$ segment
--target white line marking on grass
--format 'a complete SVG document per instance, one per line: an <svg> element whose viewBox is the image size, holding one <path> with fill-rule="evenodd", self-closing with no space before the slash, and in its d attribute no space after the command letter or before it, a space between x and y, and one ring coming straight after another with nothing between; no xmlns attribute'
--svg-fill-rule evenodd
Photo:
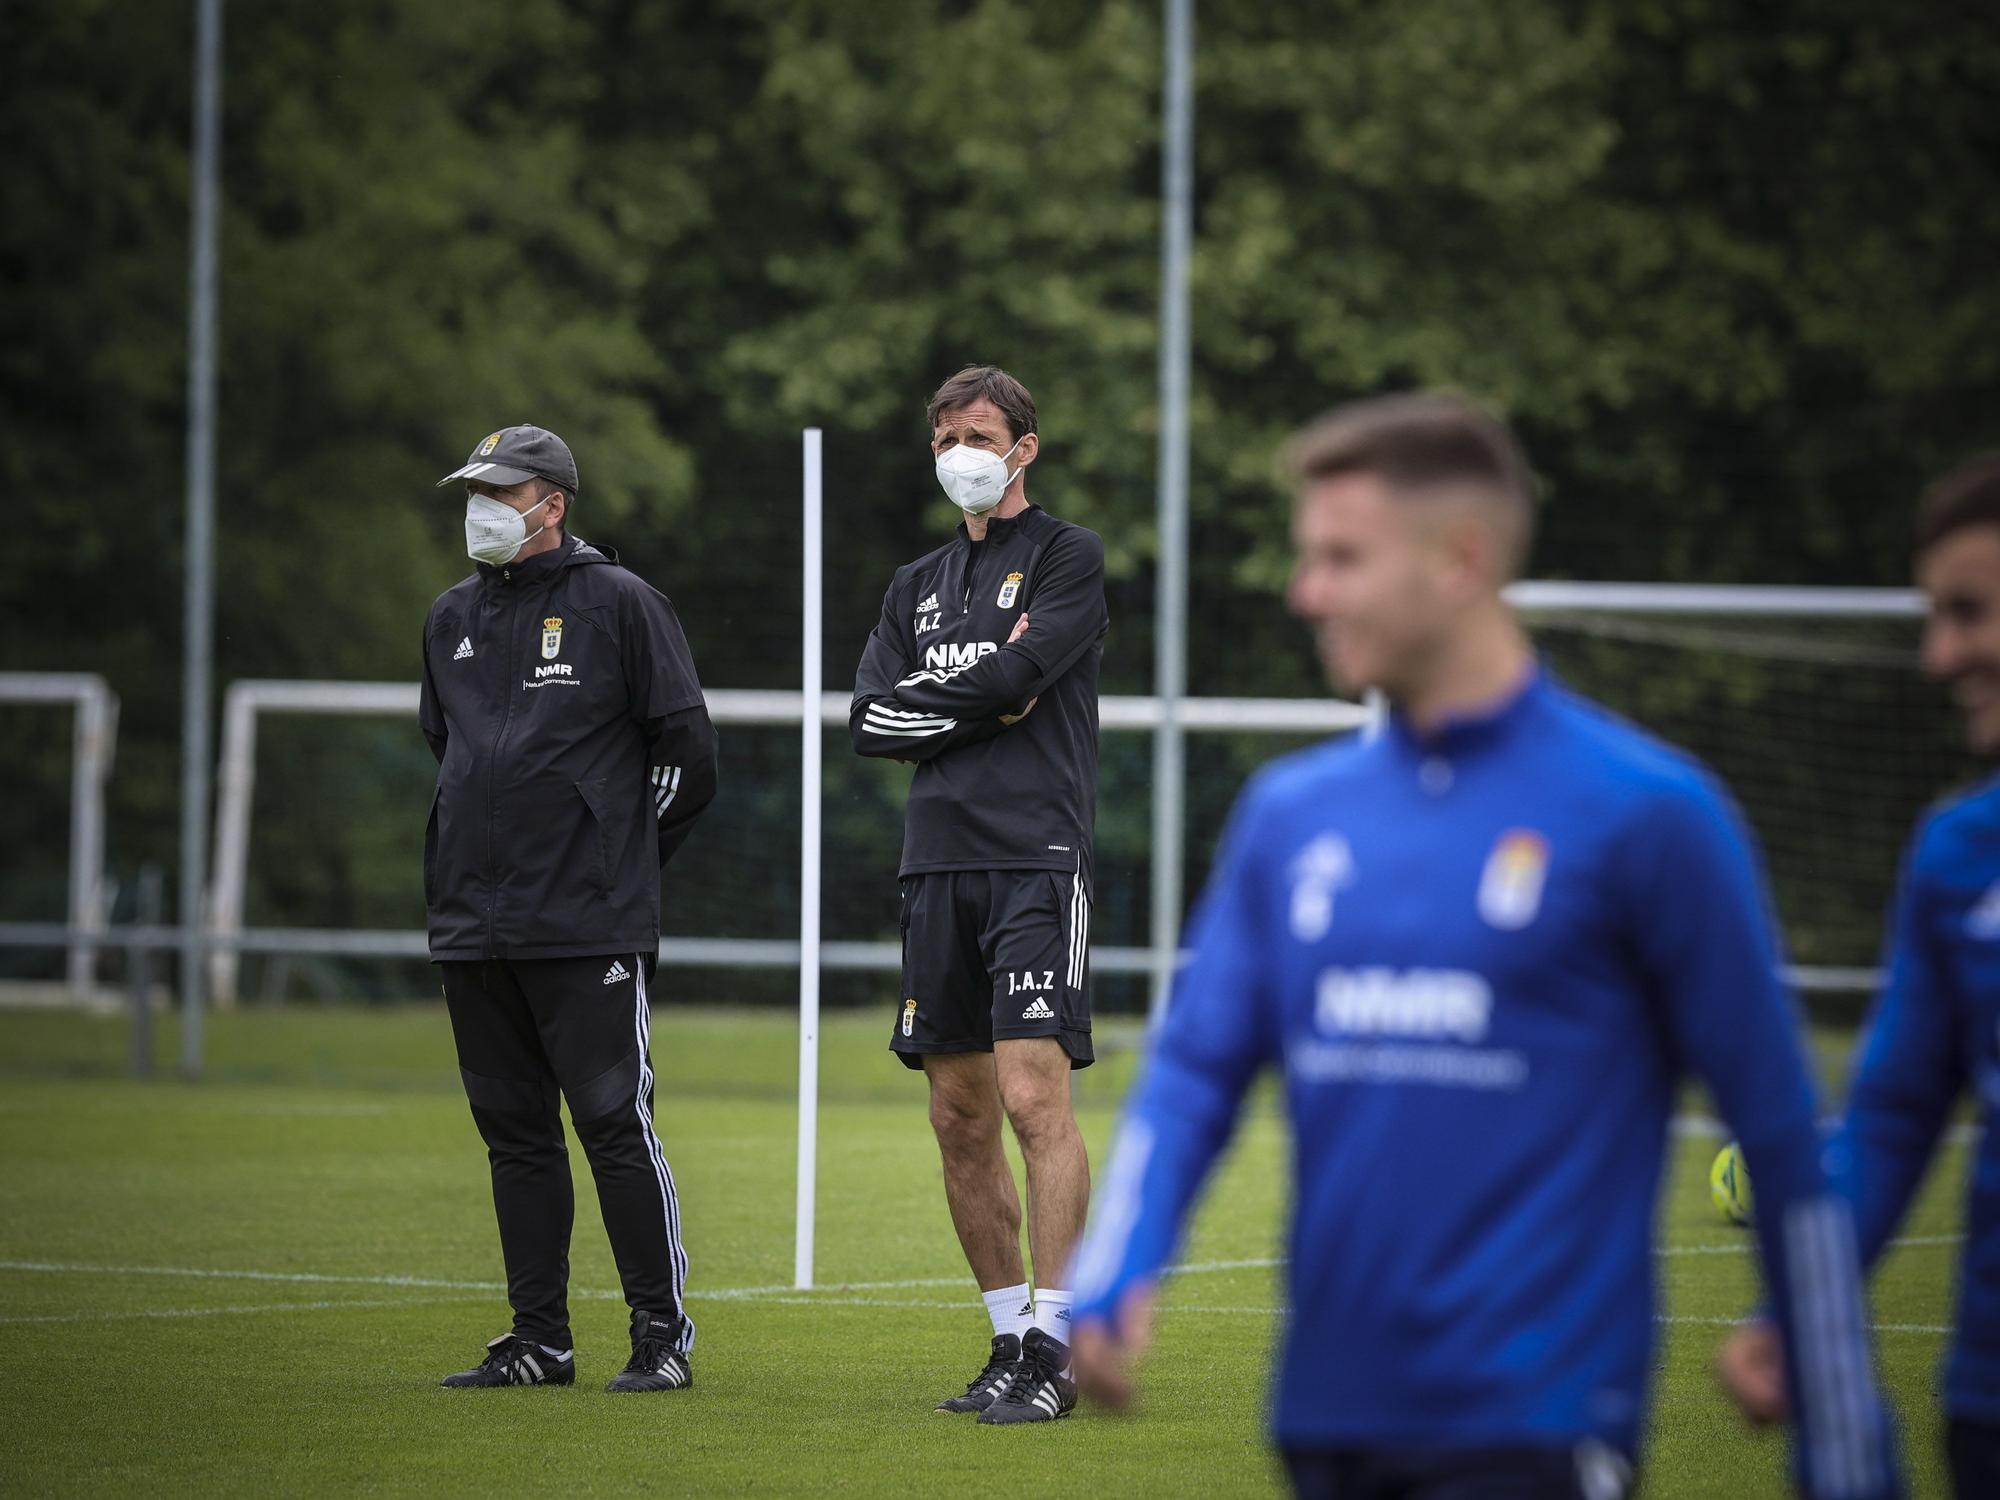
<svg viewBox="0 0 2000 1500"><path fill-rule="evenodd" d="M773 1294L755 1299L759 1305L827 1307L858 1307L900 1309L967 1311L969 1304L965 1301L951 1301L832 1295L820 1296L787 1288L784 1295Z"/></svg>
<svg viewBox="0 0 2000 1500"><path fill-rule="evenodd" d="M749 1300L787 1298L813 1298L819 1294L835 1295L843 1293L959 1286L970 1286L973 1280L969 1274L955 1277L938 1277L862 1282L840 1282L803 1290L789 1284L700 1290L691 1290L686 1294L690 1300Z"/></svg>
<svg viewBox="0 0 2000 1500"><path fill-rule="evenodd" d="M152 1276L174 1278L240 1280L312 1284L345 1284L480 1292L505 1291L505 1283L457 1281L396 1275L363 1276L248 1270L18 1261L0 1261L0 1270L44 1273L101 1274L115 1276Z"/></svg>
<svg viewBox="0 0 2000 1500"><path fill-rule="evenodd" d="M0 1325L68 1324L148 1319L175 1319L343 1309L385 1309L481 1300L485 1298L450 1297L442 1298L348 1299L252 1305L236 1305L194 1308L122 1310L53 1314L0 1316Z"/></svg>
<svg viewBox="0 0 2000 1500"><path fill-rule="evenodd" d="M964 1310L964 1303L926 1300L837 1296L820 1296L789 1292L767 1298L772 1305L859 1307L924 1310ZM1277 1317L1289 1314L1289 1309L1282 1306L1233 1306L1167 1301L1162 1308L1163 1315L1203 1315ZM1720 1316L1658 1315L1656 1323L1717 1327L1742 1326L1748 1319ZM1877 1323L1869 1326L1878 1333L1944 1336L1954 1331L1947 1326L1927 1324Z"/></svg>
<svg viewBox="0 0 2000 1500"><path fill-rule="evenodd" d="M790 1285L775 1285L689 1291L689 1299L725 1300L822 1301L835 1296L864 1292L945 1287L971 1287L973 1278L968 1273L955 1276L914 1278L874 1281L843 1281L803 1290ZM1270 1268L1284 1264L1281 1258L1262 1258L1186 1263L1171 1267L1171 1275L1210 1273L1242 1269Z"/></svg>
<svg viewBox="0 0 2000 1500"><path fill-rule="evenodd" d="M178 1096L164 1091L156 1091L147 1100L148 1110L176 1109L250 1117L298 1118L370 1118L391 1114L392 1105L340 1101L248 1100L219 1100L213 1097ZM45 1100L10 1098L0 1099L0 1114L32 1113L45 1114L48 1107Z"/></svg>
<svg viewBox="0 0 2000 1500"><path fill-rule="evenodd" d="M1717 1255L1735 1255L1750 1254L1756 1242L1747 1236L1743 1241L1721 1244L1675 1246L1659 1249L1656 1253L1663 1256ZM1900 1237L1889 1242L1894 1248L1954 1245L1964 1242L1965 1236L1961 1233L1954 1234Z"/></svg>
<svg viewBox="0 0 2000 1500"><path fill-rule="evenodd" d="M319 1285L343 1285L504 1295L505 1283L394 1275L350 1275L234 1269L0 1260L0 1271L128 1277L134 1276ZM970 1302L879 1297L872 1293L969 1286L969 1275L838 1283L804 1292L788 1284L689 1290L687 1300L758 1302L781 1306L840 1306L962 1311ZM83 1322L117 1318L178 1317L346 1306L422 1305L428 1300L477 1300L412 1298L396 1303L356 1302L296 1303L264 1307L63 1314L0 1318L0 1324L24 1322ZM1174 1277L1284 1266L1279 1256L1180 1263L1169 1270ZM1743 1255L1752 1251L1753 1239L1733 1243L1666 1247L1656 1252L1663 1256ZM1188 1313L1271 1317L1284 1309L1266 1306L1214 1306L1170 1301L1173 1309ZM1963 1234L1902 1237L1890 1243L1898 1248L1961 1244ZM572 1287L568 1295L579 1300L623 1300L622 1291ZM1948 1329L1920 1324L1879 1324L1876 1332L1944 1334ZM1733 1319L1672 1318L1665 1321L1705 1322L1723 1327Z"/></svg>
<svg viewBox="0 0 2000 1500"><path fill-rule="evenodd" d="M176 1320L208 1317L339 1310L375 1310L486 1300L482 1297L457 1296L378 1299L347 1299L191 1308L123 1310L31 1315L0 1315L0 1326L68 1324L138 1320ZM846 1295L815 1295L783 1289L759 1299L774 1306L871 1308L875 1309L965 1311L964 1302ZM1215 1305L1169 1301L1162 1311L1169 1315L1245 1316L1271 1318L1288 1315L1288 1307ZM1656 1323L1725 1328L1742 1326L1748 1319L1720 1316L1658 1315ZM1947 1325L1875 1322L1873 1332L1927 1336L1947 1336L1954 1331ZM615 1296L609 1292L572 1295Z"/></svg>
<svg viewBox="0 0 2000 1500"><path fill-rule="evenodd" d="M234 1269L0 1260L0 1271L256 1281L303 1284L356 1285L475 1292L506 1292L504 1282L464 1281L401 1275L350 1275ZM968 1285L972 1279L968 1276L919 1278L873 1282L842 1283L824 1288L828 1294ZM690 1290L689 1299L735 1300L804 1295L790 1285ZM588 1298L621 1298L623 1292L571 1287L569 1296Z"/></svg>
<svg viewBox="0 0 2000 1500"><path fill-rule="evenodd" d="M1683 1315L1658 1315L1655 1320L1662 1323L1718 1327L1743 1327L1753 1320L1742 1317ZM1895 1323L1873 1323L1868 1326L1874 1332L1885 1333L1944 1336L1955 1332L1949 1325Z"/></svg>
<svg viewBox="0 0 2000 1500"><path fill-rule="evenodd" d="M202 1279L240 1279L297 1283L377 1285L424 1291L478 1292L480 1296L347 1299L198 1308L119 1310L29 1315L0 1315L0 1326L205 1317L330 1310L395 1308L485 1300L485 1295L506 1290L500 1283L457 1282L404 1276L373 1277L162 1267L103 1266L68 1263L0 1261L0 1269L34 1272L157 1276ZM916 1278L898 1282L855 1284L822 1292L801 1292L789 1287L749 1287L689 1293L690 1299L756 1301L775 1306L838 1307L914 1310L966 1311L967 1302L857 1295L871 1289L890 1290L959 1283L963 1278ZM1171 1314L1278 1317L1290 1312L1285 1306L1210 1305L1169 1300L1164 1310ZM1874 1333L1949 1336L1951 1327L1931 1324L1872 1323ZM1658 1315L1657 1323L1718 1327L1740 1326L1746 1319L1720 1316ZM1175 1269L1190 1272L1269 1267L1279 1261L1261 1260L1193 1263ZM591 1299L620 1299L623 1293L572 1287L570 1296ZM1963 1236L1916 1237L1911 1243L1948 1243ZM1692 1247L1725 1252L1739 1247Z"/></svg>
<svg viewBox="0 0 2000 1500"><path fill-rule="evenodd" d="M1163 1317L1181 1314L1240 1315L1269 1317L1289 1314L1289 1308L1266 1306L1220 1306L1178 1303L1169 1300L1161 1309ZM1874 1332L1885 1333L1941 1336L1951 1334L1955 1330L1947 1326L1924 1324L1890 1323L1876 1323L1869 1325ZM1742 1326L1750 1320L1743 1318L1698 1316L1694 1315L1658 1315L1654 1321L1665 1324L1683 1324L1722 1327Z"/></svg>

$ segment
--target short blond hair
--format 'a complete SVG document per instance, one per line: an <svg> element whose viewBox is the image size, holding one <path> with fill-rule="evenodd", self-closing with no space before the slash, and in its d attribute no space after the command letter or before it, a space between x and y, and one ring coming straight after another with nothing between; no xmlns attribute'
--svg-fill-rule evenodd
<svg viewBox="0 0 2000 1500"><path fill-rule="evenodd" d="M1284 449L1284 468L1299 486L1356 474L1375 474L1394 493L1409 495L1446 489L1471 490L1490 495L1501 511L1507 575L1516 577L1525 563L1533 533L1534 509L1531 475L1524 453L1506 424L1463 397L1445 394L1405 394L1371 398L1341 406L1298 431Z"/></svg>

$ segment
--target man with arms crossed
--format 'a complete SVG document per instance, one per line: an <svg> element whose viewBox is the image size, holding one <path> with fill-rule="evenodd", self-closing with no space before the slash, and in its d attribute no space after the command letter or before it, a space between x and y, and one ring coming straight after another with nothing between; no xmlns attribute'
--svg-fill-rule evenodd
<svg viewBox="0 0 2000 1500"><path fill-rule="evenodd" d="M1855 1209L1864 1264L1872 1264L1894 1236L1956 1102L1970 1088L1982 1128L1968 1182L1956 1333L1944 1374L1948 1460L1960 1500L2000 1495L2000 780L1989 781L1933 810L1920 822L1907 855L1891 923L1886 984L1866 1033L1839 1138L1840 1156ZM1926 671L1951 685L1975 753L2000 755L2000 455L1966 464L1933 487L1919 515L1916 574L1930 605L1921 658ZM1787 1409L1781 1344L1767 1319L1733 1336L1718 1363L1725 1384L1754 1421L1779 1420Z"/></svg>
<svg viewBox="0 0 2000 1500"><path fill-rule="evenodd" d="M515 426L489 435L442 484L465 484L467 549L478 569L435 601L426 624L420 725L441 765L426 838L424 871L431 957L439 964L468 1102L487 1149L513 1322L477 1367L445 1378L447 1388L573 1383L576 1373L566 1300L573 1193L558 1096L587 1154L631 1317L632 1358L608 1389L657 1392L687 1387L694 1329L683 1302L687 1270L675 1184L653 1125L647 984L657 952L661 871L715 791L716 742L685 638L670 602L602 550L564 532L578 480L569 447L541 427Z"/></svg>
<svg viewBox="0 0 2000 1500"><path fill-rule="evenodd" d="M1381 733L1333 742L1272 764L1242 795L1188 936L1192 951L1125 1119L1075 1279L1078 1373L1113 1401L1128 1394L1125 1355L1146 1336L1155 1288L1200 1183L1231 1131L1246 1087L1265 1065L1279 1066L1295 1144L1289 1312L1274 1412L1277 1442L1300 1495L1422 1500L1624 1495L1637 1457L1654 1351L1653 1225L1667 1129L1683 1067L1705 1080L1759 1173L1761 1251L1784 1331L1812 1375L1801 1410L1800 1474L1812 1495L1885 1496L1897 1486L1885 1416L1870 1373L1850 1215L1825 1178L1801 1043L1748 836L1704 769L1565 690L1539 664L1501 595L1528 552L1533 508L1525 462L1504 426L1455 398L1403 395L1346 407L1294 441L1296 567L1288 596L1339 686L1381 691L1390 709Z"/></svg>
<svg viewBox="0 0 2000 1500"><path fill-rule="evenodd" d="M1098 729L1097 684L1106 626L1102 539L1027 502L1024 478L1040 447L1032 396L999 368L966 367L937 390L927 411L938 480L965 514L954 540L896 571L857 672L850 727L858 753L915 763L901 867L904 971L891 1047L908 1067L925 1072L953 1223L993 1323L990 1359L963 1393L940 1402L937 1411L978 1412L981 1423L1045 1421L1067 1414L1076 1399L1068 1369L1070 1294L1062 1278L1088 1209L1088 1161L1071 1109L1070 1072L1092 1062L1087 949ZM1001 1138L1004 1115L1026 1159L1030 1249L1037 1282L1031 1294L1020 1251L1021 1208Z"/></svg>

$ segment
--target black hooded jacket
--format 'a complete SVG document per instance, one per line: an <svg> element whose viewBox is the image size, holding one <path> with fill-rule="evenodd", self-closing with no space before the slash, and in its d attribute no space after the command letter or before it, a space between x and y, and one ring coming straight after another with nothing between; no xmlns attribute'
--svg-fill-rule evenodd
<svg viewBox="0 0 2000 1500"><path fill-rule="evenodd" d="M441 766L425 840L424 881L433 960L524 959L655 951L659 933L660 871L716 791L716 740L684 634L668 599L617 563L615 554L569 536L553 550L501 567L485 565L436 599L426 619L420 725Z"/></svg>

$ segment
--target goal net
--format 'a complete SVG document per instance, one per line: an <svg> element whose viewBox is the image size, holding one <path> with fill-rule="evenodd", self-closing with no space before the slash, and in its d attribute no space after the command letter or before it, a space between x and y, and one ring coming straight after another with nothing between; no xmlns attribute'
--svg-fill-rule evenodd
<svg viewBox="0 0 2000 1500"><path fill-rule="evenodd" d="M1921 809L1977 774L1944 693L1917 672L1918 620L1682 615L1594 611L1531 617L1531 628L1550 665L1571 685L1701 758L1721 776L1754 828L1768 865L1791 962L1805 969L1806 988L1866 989L1866 977L1824 970L1868 970L1878 961L1886 909L1903 845Z"/></svg>

